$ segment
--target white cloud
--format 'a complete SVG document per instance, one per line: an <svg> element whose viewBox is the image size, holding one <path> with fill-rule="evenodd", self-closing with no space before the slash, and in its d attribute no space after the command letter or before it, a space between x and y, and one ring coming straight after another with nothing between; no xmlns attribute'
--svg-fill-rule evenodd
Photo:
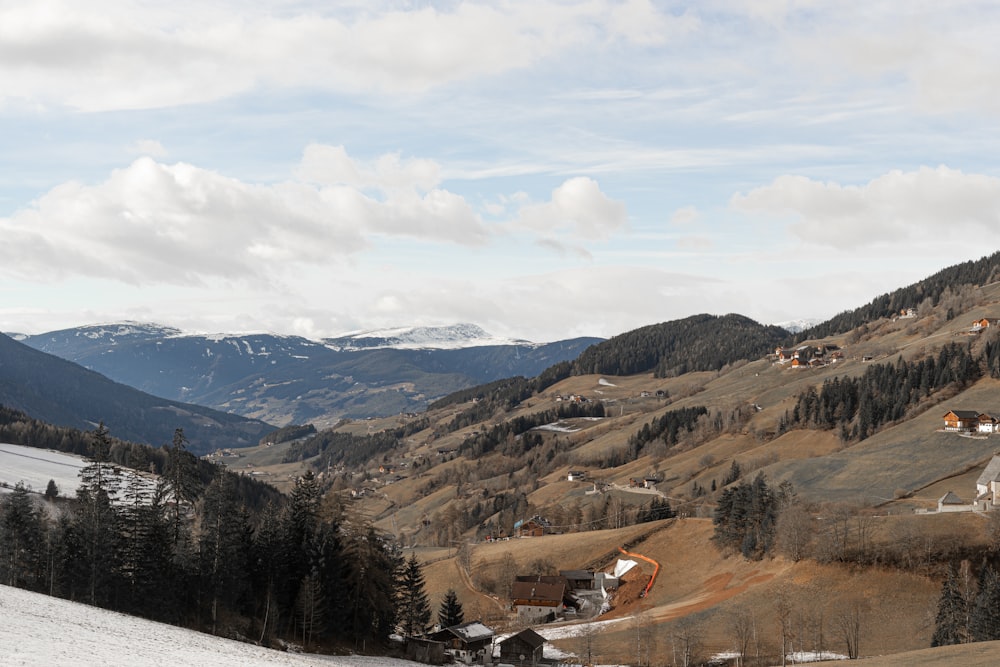
<svg viewBox="0 0 1000 667"><path fill-rule="evenodd" d="M429 191L441 182L440 166L432 160L422 159L402 160L399 154L389 154L381 156L369 165L350 157L343 146L333 146L311 143L305 150L297 175L300 179L324 185L346 185L362 189L375 188L384 191L403 189L414 189Z"/></svg>
<svg viewBox="0 0 1000 667"><path fill-rule="evenodd" d="M991 176L970 174L941 166L935 169L923 167L913 172L892 171L859 186L817 181L801 176L786 175L778 177L769 185L732 197L731 206L740 212L792 216L794 221L788 229L804 242L845 249L874 244L906 244L911 251L916 247L933 247L945 239L990 237L1000 225L1000 179Z"/></svg>
<svg viewBox="0 0 1000 667"><path fill-rule="evenodd" d="M321 187L295 182L266 185L250 184L184 163L165 165L143 156L95 186L71 182L53 188L31 205L0 221L7 258L0 270L12 276L61 276L78 275L113 279L133 284L197 284L206 279L263 280L281 274L281 263L325 263L353 255L368 246L368 236L375 234L475 245L485 243L489 233L469 204L459 195L436 188L422 194L412 190L393 191L381 202L346 184ZM376 172L392 180L406 171L395 170L396 157L378 161Z"/></svg>
<svg viewBox="0 0 1000 667"><path fill-rule="evenodd" d="M529 204L522 208L515 224L518 228L527 229L546 237L564 235L583 240L606 240L614 232L624 228L627 222L627 212L625 204L610 198L602 192L597 182L587 177L575 177L566 181L553 191L551 200L545 203Z"/></svg>
<svg viewBox="0 0 1000 667"><path fill-rule="evenodd" d="M572 47L597 44L602 36L642 44L659 41L658 35L687 31L692 19L661 14L646 0L631 0L624 5L607 0L496 5L476 2L401 10L393 3L358 8L329 6L295 11L281 2L231 8L181 2L159 8L138 2L95 2L85 6L63 0L41 1L0 6L0 100L30 100L89 111L144 108L215 101L260 87L302 87L349 91L418 92L457 81L489 76L528 66Z"/></svg>

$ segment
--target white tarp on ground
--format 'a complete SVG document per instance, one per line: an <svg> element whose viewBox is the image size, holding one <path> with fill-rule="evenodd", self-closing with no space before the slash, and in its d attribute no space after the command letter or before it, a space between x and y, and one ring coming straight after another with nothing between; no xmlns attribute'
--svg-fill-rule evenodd
<svg viewBox="0 0 1000 667"><path fill-rule="evenodd" d="M619 559L615 565L614 574L615 577L620 579L627 572L637 565L636 561L631 560Z"/></svg>

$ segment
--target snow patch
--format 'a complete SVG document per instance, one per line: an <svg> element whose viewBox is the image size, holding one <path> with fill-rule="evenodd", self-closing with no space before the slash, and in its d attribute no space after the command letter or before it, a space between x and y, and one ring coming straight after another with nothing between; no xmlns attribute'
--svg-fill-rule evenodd
<svg viewBox="0 0 1000 667"><path fill-rule="evenodd" d="M183 665L187 667L236 667L274 665L295 667L415 667L421 664L399 659L364 656L335 657L281 652L218 637L14 588L0 585L0 607L4 619L2 640L4 664L30 666L73 665L77 667L124 665L139 667L158 665Z"/></svg>
<svg viewBox="0 0 1000 667"><path fill-rule="evenodd" d="M524 340L494 337L476 324L457 324L445 326L413 326L349 332L337 337L324 339L323 344L336 351L345 351L386 348L403 349L460 349L464 348L500 345L536 345Z"/></svg>

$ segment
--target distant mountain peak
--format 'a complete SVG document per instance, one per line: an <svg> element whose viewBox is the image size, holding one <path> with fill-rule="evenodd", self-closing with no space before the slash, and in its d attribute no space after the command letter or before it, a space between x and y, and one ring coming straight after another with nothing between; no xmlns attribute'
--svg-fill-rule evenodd
<svg viewBox="0 0 1000 667"><path fill-rule="evenodd" d="M322 341L326 346L339 351L376 349L381 348L410 349L454 349L495 345L531 345L530 341L495 337L477 325L468 323L460 323L452 325L432 326L408 326L350 332L337 337L327 338Z"/></svg>
<svg viewBox="0 0 1000 667"><path fill-rule="evenodd" d="M814 318L802 318L783 322L778 322L773 324L773 326L778 326L793 334L796 334L824 322L822 319Z"/></svg>
<svg viewBox="0 0 1000 667"><path fill-rule="evenodd" d="M117 322L105 323L73 328L65 331L71 331L75 336L88 338L94 340L125 338L139 338L162 337L181 335L182 332L178 329L154 323L148 323L129 320L124 320ZM63 332L50 332L50 334L57 334Z"/></svg>

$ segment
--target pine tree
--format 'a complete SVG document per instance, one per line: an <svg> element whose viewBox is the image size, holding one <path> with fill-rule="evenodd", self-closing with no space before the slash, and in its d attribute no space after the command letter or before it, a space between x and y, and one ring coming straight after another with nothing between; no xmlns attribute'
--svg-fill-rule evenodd
<svg viewBox="0 0 1000 667"><path fill-rule="evenodd" d="M992 567L987 566L980 577L979 591L975 600L970 620L970 632L972 642L1000 640L1000 578Z"/></svg>
<svg viewBox="0 0 1000 667"><path fill-rule="evenodd" d="M968 628L966 624L966 619L968 615L968 603L962 592L956 571L953 565L949 565L947 576L942 586L931 644L932 647L957 644L967 642Z"/></svg>
<svg viewBox="0 0 1000 667"><path fill-rule="evenodd" d="M249 519L239 506L233 476L221 471L205 491L201 520L200 551L200 567L204 590L207 594L213 634L216 634L220 603L230 609L234 608L247 589L247 559L249 548Z"/></svg>
<svg viewBox="0 0 1000 667"><path fill-rule="evenodd" d="M90 434L90 445L91 464L83 468L80 473L82 483L77 493L79 511L76 517L76 531L80 537L82 548L79 554L78 568L85 572L87 588L86 597L90 604L106 606L113 597L113 586L118 568L118 534L116 514L111 502L111 496L116 491L121 471L110 463L111 440L107 429L102 421L96 430Z"/></svg>
<svg viewBox="0 0 1000 667"><path fill-rule="evenodd" d="M461 624L464 620L464 614L462 606L458 599L454 589L449 589L446 593L439 610L438 615L438 620L441 627L444 628L452 627Z"/></svg>
<svg viewBox="0 0 1000 667"><path fill-rule="evenodd" d="M201 483L198 477L198 459L186 449L188 441L181 428L175 430L171 446L166 448L167 458L161 482L161 494L171 503L172 513L172 536L176 559L182 550L182 540L185 536L184 531L186 516L185 507L190 506L197 499L201 489Z"/></svg>
<svg viewBox="0 0 1000 667"><path fill-rule="evenodd" d="M43 568L44 525L42 515L36 508L29 492L23 483L18 483L12 493L4 496L0 502L0 580L7 585L35 589L44 581Z"/></svg>
<svg viewBox="0 0 1000 667"><path fill-rule="evenodd" d="M424 587L424 579L420 564L414 553L403 568L400 580L398 604L399 603L398 620L404 636L414 636L423 633L431 618L430 607Z"/></svg>
<svg viewBox="0 0 1000 667"><path fill-rule="evenodd" d="M308 575L302 580L297 598L296 610L302 635L303 646L308 648L314 637L322 632L326 608L325 599L319 573L315 571Z"/></svg>

